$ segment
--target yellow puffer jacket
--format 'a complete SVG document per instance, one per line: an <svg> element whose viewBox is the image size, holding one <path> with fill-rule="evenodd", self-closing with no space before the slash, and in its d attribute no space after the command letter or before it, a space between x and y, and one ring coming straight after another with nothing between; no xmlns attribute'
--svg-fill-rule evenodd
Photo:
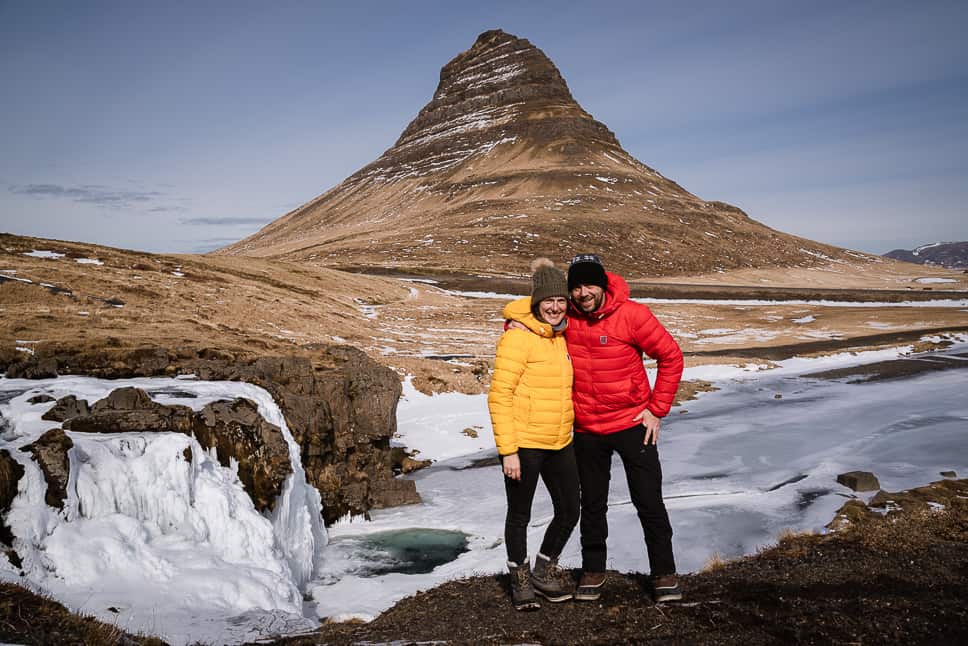
<svg viewBox="0 0 968 646"><path fill-rule="evenodd" d="M520 321L531 331L509 329L505 331L498 344L488 401L496 445L501 456L516 453L519 448L561 449L571 442L574 417L572 402L573 371L563 334L554 332L549 324L539 321L530 311L530 297L509 303L504 310L505 318Z"/></svg>

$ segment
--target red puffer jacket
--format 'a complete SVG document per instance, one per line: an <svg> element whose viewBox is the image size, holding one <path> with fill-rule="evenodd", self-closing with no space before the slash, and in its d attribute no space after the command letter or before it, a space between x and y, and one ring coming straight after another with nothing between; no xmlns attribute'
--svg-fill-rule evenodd
<svg viewBox="0 0 968 646"><path fill-rule="evenodd" d="M587 315L570 306L568 314L569 322L565 335L574 371L573 395L576 431L607 434L635 426L633 418L646 408L659 418L668 414L680 381L683 369L683 356L678 344L645 305L629 300L629 287L624 278L607 272L608 282L605 299L599 310ZM658 373L654 389L650 387L641 356L643 352L658 363Z"/></svg>

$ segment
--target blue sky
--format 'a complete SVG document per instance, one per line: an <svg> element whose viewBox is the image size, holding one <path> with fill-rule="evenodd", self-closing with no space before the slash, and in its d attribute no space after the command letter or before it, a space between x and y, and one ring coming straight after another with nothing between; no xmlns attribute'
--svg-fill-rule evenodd
<svg viewBox="0 0 968 646"><path fill-rule="evenodd" d="M425 2L165 2L0 0L0 231L153 251L200 252L240 239L332 186L384 152L433 94L441 67L488 29L499 28L532 41L556 63L580 105L615 132L627 151L704 199L730 202L770 227L825 242L878 253L940 240L968 240L968 22L968 3L963 1L669 2Z"/></svg>

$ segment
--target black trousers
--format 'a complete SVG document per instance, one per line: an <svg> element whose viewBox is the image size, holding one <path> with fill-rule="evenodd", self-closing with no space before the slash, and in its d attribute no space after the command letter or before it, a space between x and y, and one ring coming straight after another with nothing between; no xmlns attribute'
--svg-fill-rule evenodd
<svg viewBox="0 0 968 646"><path fill-rule="evenodd" d="M583 568L585 572L602 572L606 570L607 509L612 453L617 452L622 460L631 497L642 526L652 575L659 576L676 573L672 544L672 529L662 497L662 475L656 444L643 445L645 429L641 424L618 432L604 435L581 432L574 433L574 443L581 484L581 537Z"/></svg>
<svg viewBox="0 0 968 646"><path fill-rule="evenodd" d="M573 443L559 450L519 448L518 453L521 465L521 481L504 478L508 507L505 525L505 540L509 561L522 565L528 559L527 544L527 528L530 521L532 504L539 476L543 480L552 500L554 516L545 533L540 552L551 558L558 557L577 523L580 511L578 474Z"/></svg>

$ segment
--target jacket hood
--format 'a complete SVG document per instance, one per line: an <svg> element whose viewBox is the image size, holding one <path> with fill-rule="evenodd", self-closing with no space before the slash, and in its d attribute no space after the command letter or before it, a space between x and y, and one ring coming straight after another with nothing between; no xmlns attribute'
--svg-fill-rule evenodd
<svg viewBox="0 0 968 646"><path fill-rule="evenodd" d="M518 299L509 303L504 307L503 314L505 319L517 321L523 324L531 331L543 337L553 337L555 333L551 325L540 320L535 317L531 310L531 296Z"/></svg>
<svg viewBox="0 0 968 646"><path fill-rule="evenodd" d="M608 279L608 286L605 293L605 298L601 307L597 310L589 314L584 313L579 309L569 300L569 314L573 316L584 317L594 320L600 319L609 315L630 299L630 289L625 279L616 274L606 271L606 275Z"/></svg>

